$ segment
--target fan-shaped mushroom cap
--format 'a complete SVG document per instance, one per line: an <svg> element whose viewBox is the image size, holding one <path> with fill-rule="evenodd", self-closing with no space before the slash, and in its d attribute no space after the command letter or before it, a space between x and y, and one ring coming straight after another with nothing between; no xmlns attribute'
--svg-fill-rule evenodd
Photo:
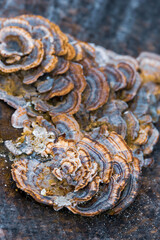
<svg viewBox="0 0 160 240"><path fill-rule="evenodd" d="M136 95L141 85L141 81L142 82L139 74L136 72L135 77L135 81L131 88L127 90L126 88L126 90L122 90L120 93L120 99L122 99L124 101L128 102L132 100Z"/></svg>
<svg viewBox="0 0 160 240"><path fill-rule="evenodd" d="M14 113L11 118L11 123L13 127L18 128L23 128L23 125L24 121L28 120L27 112L25 108L19 107L18 108Z"/></svg>
<svg viewBox="0 0 160 240"><path fill-rule="evenodd" d="M10 106L16 109L20 106L22 107L26 106L26 102L24 98L22 97L17 97L7 94L6 91L0 90L0 100L2 100L8 104Z"/></svg>
<svg viewBox="0 0 160 240"><path fill-rule="evenodd" d="M105 104L102 111L98 113L98 117L97 122L101 124L106 124L109 130L111 131L115 131L119 134L123 136L125 139L127 128L126 122L124 120L122 116L122 114L128 107L128 106L124 101L118 100L112 100Z"/></svg>
<svg viewBox="0 0 160 240"><path fill-rule="evenodd" d="M126 78L123 73L116 68L115 69L114 65L109 64L104 67L100 69L105 72L107 75L107 80L112 90L117 91L124 88L124 86L125 88L127 84L126 82Z"/></svg>
<svg viewBox="0 0 160 240"><path fill-rule="evenodd" d="M119 98L122 100L127 102L133 99L135 96L141 84L141 79L136 69L133 64L127 61L127 56L125 60L121 59L118 60L120 61L115 61L114 64L109 64L101 68L100 67L101 71L105 72L107 76L107 80L112 91L116 92L117 94L117 98Z"/></svg>
<svg viewBox="0 0 160 240"><path fill-rule="evenodd" d="M131 108L134 114L139 118L143 117L143 116L148 114L151 115L151 116L155 122L158 120L159 116L158 104L160 100L160 86L156 84L151 82L146 82L148 83L144 83L142 87L140 89L131 106Z"/></svg>
<svg viewBox="0 0 160 240"><path fill-rule="evenodd" d="M64 96L64 100L61 101L63 102L58 102L57 106L50 106L50 108L49 112L51 116L54 116L61 113L65 113L72 114L76 113L79 109L81 102L81 96L86 86L86 81L83 72L82 66L80 64L72 63L71 62L69 69L64 77L62 77L55 79L55 85L53 81L53 86L49 93L43 98L47 99L51 98L54 96ZM56 83L57 80L57 85Z"/></svg>
<svg viewBox="0 0 160 240"><path fill-rule="evenodd" d="M67 139L71 139L77 141L79 141L82 137L82 132L81 134L79 125L75 119L69 115L64 114L60 114L55 117L52 117L52 121L56 126L56 127L62 135L65 134L65 138Z"/></svg>
<svg viewBox="0 0 160 240"><path fill-rule="evenodd" d="M34 42L32 39L31 35L25 30L16 26L6 26L0 30L0 43L1 41L0 48L0 55L3 57L8 57L16 55L21 56L25 55L30 54L34 47ZM16 52L15 47L17 47L17 51ZM18 46L15 45L17 44Z"/></svg>
<svg viewBox="0 0 160 240"><path fill-rule="evenodd" d="M137 60L139 64L139 68L140 70L141 76L144 82L152 81L155 82L160 83L160 56L158 54L146 52L143 52L138 56Z"/></svg>
<svg viewBox="0 0 160 240"><path fill-rule="evenodd" d="M88 84L88 88L86 91L87 98L85 101L86 109L90 111L96 110L107 102L109 95L109 88L106 77L102 72L95 68L91 68L87 71L87 75L86 80Z"/></svg>
<svg viewBox="0 0 160 240"><path fill-rule="evenodd" d="M134 160L130 167L131 171L130 169L131 172L128 184L127 185L122 193L121 197L114 207L114 208L109 211L109 213L110 215L117 214L122 211L122 210L127 208L134 200L138 192L139 186L139 181L141 172L140 167L139 160L136 158L134 158Z"/></svg>

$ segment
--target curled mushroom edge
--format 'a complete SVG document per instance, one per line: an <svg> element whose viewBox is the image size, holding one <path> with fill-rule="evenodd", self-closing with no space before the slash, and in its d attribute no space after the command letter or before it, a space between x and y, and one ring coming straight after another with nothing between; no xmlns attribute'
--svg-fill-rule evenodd
<svg viewBox="0 0 160 240"><path fill-rule="evenodd" d="M22 128L24 133L15 141L9 140L5 141L5 145L12 155L13 162L11 171L13 179L18 187L34 198L38 202L52 206L56 211L65 207L74 213L84 216L94 216L105 211L109 214L118 214L129 206L134 200L137 194L141 180L141 173L142 167L149 167L153 161L151 154L159 136L159 132L153 124L159 121L160 111L160 55L153 53L143 52L136 58L126 55L121 55L91 43L83 42L68 34L63 33L58 26L42 16L28 14L10 18L0 18L0 99L15 109L10 121L14 128Z"/></svg>

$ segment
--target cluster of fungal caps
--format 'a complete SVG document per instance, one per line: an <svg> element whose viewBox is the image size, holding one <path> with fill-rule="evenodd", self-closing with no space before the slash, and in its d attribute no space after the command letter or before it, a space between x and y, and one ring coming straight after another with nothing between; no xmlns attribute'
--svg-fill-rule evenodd
<svg viewBox="0 0 160 240"><path fill-rule="evenodd" d="M22 136L15 141L6 141L5 145L12 154L12 176L18 187L30 195L37 201L52 206L56 210L66 207L73 212L85 216L93 216L106 210L108 214L117 214L130 205L137 195L140 179L141 169L150 165L153 161L150 155L159 137L159 132L153 124L158 121L160 113L160 56L152 53L141 53L137 59L129 56L122 56L98 46L80 41L69 35L63 33L58 26L41 16L29 15L24 15L13 18L0 18L0 99L16 109L11 119L12 126L16 128L23 128Z"/></svg>

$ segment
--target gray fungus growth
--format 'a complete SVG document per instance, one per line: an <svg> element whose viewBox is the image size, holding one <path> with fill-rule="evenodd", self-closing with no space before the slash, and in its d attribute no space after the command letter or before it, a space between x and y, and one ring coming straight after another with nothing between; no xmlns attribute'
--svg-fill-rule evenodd
<svg viewBox="0 0 160 240"><path fill-rule="evenodd" d="M57 25L40 16L32 15L24 15L13 18L0 18L0 99L15 109L11 119L12 126L16 128L23 128L23 134L15 141L9 140L5 141L5 145L12 155L13 162L11 171L13 179L18 187L34 198L38 202L52 206L56 211L65 207L74 213L84 216L94 216L104 211L111 215L119 213L128 207L134 200L138 192L141 180L141 171L143 167L149 167L153 162L152 151L159 138L159 133L154 124L159 120L160 110L160 56L154 53L142 52L137 58L121 55L94 44L80 41L68 34L63 33Z"/></svg>

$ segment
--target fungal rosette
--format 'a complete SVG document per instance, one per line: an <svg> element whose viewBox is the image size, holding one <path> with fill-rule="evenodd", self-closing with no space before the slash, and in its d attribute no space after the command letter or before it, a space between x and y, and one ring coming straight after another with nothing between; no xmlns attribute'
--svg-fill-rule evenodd
<svg viewBox="0 0 160 240"><path fill-rule="evenodd" d="M1 19L0 40L0 53L1 57L0 68L1 72L6 73L19 72L17 71L24 70L20 72L23 77L23 82L26 84L30 84L37 81L38 77L42 75L47 72L51 72L53 69L57 74L61 74L68 70L69 65L69 61L74 59L75 61L83 59L83 52L80 43L73 42L69 42L67 35L63 33L57 25L44 18L40 16L32 15L22 15L14 18L5 18Z"/></svg>
<svg viewBox="0 0 160 240"><path fill-rule="evenodd" d="M90 44L79 41L71 36L63 33L57 25L40 16L32 15L24 15L13 18L5 18L1 19L0 39L0 70L3 75L3 79L0 83L0 89L13 96L23 96L24 98L30 105L34 111L49 112L53 116L54 116L60 113L73 114L78 111L82 100L83 91L86 89L87 94L87 98L85 101L86 109L92 111L100 107L108 100L109 92L109 87L104 73L98 69L98 67L95 63L95 49ZM87 59L92 63L85 68L83 63ZM16 81L20 81L18 90L15 90ZM7 88L8 84L12 87L9 89ZM30 84L30 88L26 86ZM34 95L30 93L34 91ZM7 102L5 97L3 100Z"/></svg>
<svg viewBox="0 0 160 240"><path fill-rule="evenodd" d="M29 84L34 81L45 72L50 71L55 68L56 64L58 60L56 55L54 55L55 51L53 45L54 39L53 34L51 31L51 25L43 18L38 16L36 17L28 15L22 15L24 16L13 18L7 19L3 19L2 22L0 32L0 41L1 39L0 52L1 57L0 68L1 72L6 73L10 73L17 72L21 70L21 74L23 77L23 83ZM45 42L49 42L48 43L50 49L47 49ZM31 79L25 77L31 75ZM27 71L25 75L24 77L24 70ZM36 72L38 74L32 74Z"/></svg>
<svg viewBox="0 0 160 240"><path fill-rule="evenodd" d="M68 34L64 34L57 25L40 16L30 15L23 15L13 18L0 18L0 99L15 109L11 119L12 126L16 128L23 128L22 136L15 141L6 141L5 145L12 154L12 176L18 187L30 195L38 202L53 206L56 211L64 207L75 213L84 216L93 216L105 211L109 214L117 214L129 206L134 200L138 192L142 167L148 167L153 161L151 155L153 149L159 138L159 132L154 125L159 119L160 113L160 76L159 72L160 66L160 55L145 52L140 54L136 59L130 56L121 55L96 45L80 41Z"/></svg>
<svg viewBox="0 0 160 240"><path fill-rule="evenodd" d="M62 115L63 123L58 119L54 119L55 125L51 124L42 117L38 117L36 122L25 121L23 135L14 142L10 141L5 142L6 147L12 152L14 161L12 168L12 175L18 187L28 193L39 202L53 206L56 211L64 207L66 207L73 212L86 216L93 216L106 210L118 213L129 205L136 196L138 188L138 181L140 174L139 160L134 158L130 149L125 142L122 137L115 132L108 132L106 128L99 129L97 137L95 139L94 134L84 135L78 131L79 139L76 134L71 136L66 139L67 133L75 131L74 124L68 124L68 117L74 123L74 118ZM62 123L64 127L65 130L62 134ZM127 187L131 191L125 193ZM121 199L124 194L126 196Z"/></svg>

